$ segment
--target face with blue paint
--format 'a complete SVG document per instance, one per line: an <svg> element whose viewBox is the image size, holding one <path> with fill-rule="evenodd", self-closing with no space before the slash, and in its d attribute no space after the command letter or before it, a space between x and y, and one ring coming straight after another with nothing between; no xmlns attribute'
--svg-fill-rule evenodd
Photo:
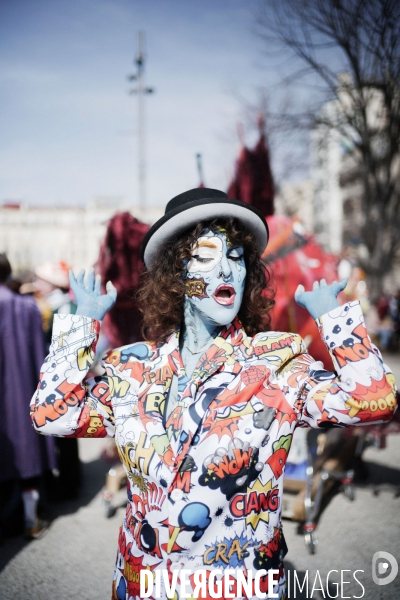
<svg viewBox="0 0 400 600"><path fill-rule="evenodd" d="M186 267L186 278L185 283L187 300L193 309L199 313L203 320L219 326L227 325L235 318L239 311L242 302L245 284L246 270L243 247L231 245L225 233L221 231L216 233L207 229L196 241L191 252L191 258Z"/></svg>

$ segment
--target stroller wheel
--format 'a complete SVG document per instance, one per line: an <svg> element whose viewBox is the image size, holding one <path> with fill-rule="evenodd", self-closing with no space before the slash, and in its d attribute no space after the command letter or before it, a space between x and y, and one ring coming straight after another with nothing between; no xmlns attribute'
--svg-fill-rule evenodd
<svg viewBox="0 0 400 600"><path fill-rule="evenodd" d="M317 541L315 535L315 533L310 531L310 532L305 533L305 544L309 553L311 554L315 554L316 550Z"/></svg>
<svg viewBox="0 0 400 600"><path fill-rule="evenodd" d="M355 497L355 494L354 487L351 483L350 485L344 485L343 492L347 499L351 501L354 501Z"/></svg>
<svg viewBox="0 0 400 600"><path fill-rule="evenodd" d="M110 518L115 515L116 510L112 505L111 503L112 495L106 492L103 492L103 513L105 518Z"/></svg>

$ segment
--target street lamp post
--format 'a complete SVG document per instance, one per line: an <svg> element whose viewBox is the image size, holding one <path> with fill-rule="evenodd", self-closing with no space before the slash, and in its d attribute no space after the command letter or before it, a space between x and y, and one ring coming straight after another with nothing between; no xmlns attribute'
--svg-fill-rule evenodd
<svg viewBox="0 0 400 600"><path fill-rule="evenodd" d="M137 67L137 72L128 76L128 81L137 81L137 87L130 90L129 94L137 94L138 98L138 170L139 192L139 206L142 210L146 203L146 177L145 142L145 104L144 100L146 94L154 93L154 89L145 85L144 71L145 61L145 38L143 30L138 32L138 51L134 63Z"/></svg>

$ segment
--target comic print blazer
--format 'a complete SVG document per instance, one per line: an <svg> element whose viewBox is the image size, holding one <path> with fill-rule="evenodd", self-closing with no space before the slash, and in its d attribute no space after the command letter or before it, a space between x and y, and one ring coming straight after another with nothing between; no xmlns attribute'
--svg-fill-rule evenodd
<svg viewBox="0 0 400 600"><path fill-rule="evenodd" d="M199 362L190 380L186 375L179 351L179 333L172 334L164 344L138 343L111 351L104 358L105 375L83 381L93 360L100 323L82 316L60 315L55 317L50 353L43 364L39 386L32 400L31 413L34 426L42 434L70 437L95 437L114 436L128 478L126 514L119 534L119 547L113 585L113 598L139 598L139 572L143 569L205 569L208 573L215 569L280 569L279 582L274 589L283 599L285 593L282 560L286 550L281 528L281 502L285 465L295 427L346 426L390 420L395 408L394 379L367 335L358 302L351 302L324 315L316 323L333 359L336 372L328 372L308 355L300 336L290 333L264 332L248 338L238 319L223 329ZM164 425L163 414L173 375L178 377L178 403ZM262 581L261 589L267 590L267 575Z"/></svg>

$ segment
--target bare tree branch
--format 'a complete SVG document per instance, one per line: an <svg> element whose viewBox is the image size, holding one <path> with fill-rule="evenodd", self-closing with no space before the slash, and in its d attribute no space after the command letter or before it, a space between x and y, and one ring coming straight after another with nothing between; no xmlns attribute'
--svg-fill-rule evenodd
<svg viewBox="0 0 400 600"><path fill-rule="evenodd" d="M400 255L400 3L396 0L279 0L260 0L257 16L257 32L264 41L266 54L288 59L282 69L282 82L287 87L298 85L302 81L310 82L311 76L317 77L319 84L319 103L302 111L291 105L268 113L267 122L278 124L283 132L295 129L303 131L317 126L336 131L351 144L359 178L362 185L362 210L365 218L360 237L369 250L369 259L362 264L374 285L380 286L384 274L390 272L392 259ZM329 102L330 110L322 108Z"/></svg>

